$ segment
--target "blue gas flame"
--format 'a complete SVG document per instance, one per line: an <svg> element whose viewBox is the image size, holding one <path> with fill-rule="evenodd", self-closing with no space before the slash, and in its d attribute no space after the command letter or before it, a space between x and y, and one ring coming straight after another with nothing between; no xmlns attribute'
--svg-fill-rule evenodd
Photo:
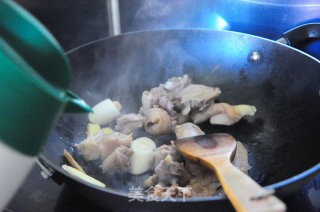
<svg viewBox="0 0 320 212"><path fill-rule="evenodd" d="M209 22L209 27L212 29L217 29L222 30L222 29L226 30L229 29L229 25L227 21L219 15L217 13L213 13L209 18L210 24Z"/></svg>

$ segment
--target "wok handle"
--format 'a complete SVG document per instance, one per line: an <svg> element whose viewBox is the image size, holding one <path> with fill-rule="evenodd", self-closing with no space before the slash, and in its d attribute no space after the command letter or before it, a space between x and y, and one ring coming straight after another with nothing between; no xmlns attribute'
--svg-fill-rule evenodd
<svg viewBox="0 0 320 212"><path fill-rule="evenodd" d="M320 39L320 23L311 23L309 24L305 24L292 29L284 33L283 32L282 38L278 39L277 41L288 45L293 46L301 42L308 41L306 40Z"/></svg>
<svg viewBox="0 0 320 212"><path fill-rule="evenodd" d="M48 161L48 159L44 159L46 158L41 154L40 154L37 160L37 164L40 168L41 170L40 174L42 177L43 178L47 180L47 179L51 179L52 180L59 185L66 181L63 180L63 176L60 176L60 173L57 171L55 171L55 168L54 168L45 161Z"/></svg>
<svg viewBox="0 0 320 212"><path fill-rule="evenodd" d="M230 160L225 160L221 161L220 165L215 161L210 162L210 158L207 162L210 164L216 164L211 168L214 169L224 190L232 204L237 212L254 212L258 211L263 212L282 212L286 211L286 205L279 199L273 195L273 190L267 190L262 187L252 179L237 168L231 164Z"/></svg>

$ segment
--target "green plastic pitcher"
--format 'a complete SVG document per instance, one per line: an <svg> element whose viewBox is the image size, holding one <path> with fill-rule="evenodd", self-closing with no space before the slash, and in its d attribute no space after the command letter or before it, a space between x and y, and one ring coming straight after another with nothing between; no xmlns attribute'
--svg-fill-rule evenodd
<svg viewBox="0 0 320 212"><path fill-rule="evenodd" d="M51 34L35 18L22 8L12 1L8 0L0 0L0 141L14 149L26 155L33 156L38 154L42 145L46 140L58 117L63 112L88 112L92 110L84 101L68 90L71 75L69 62L60 46Z"/></svg>

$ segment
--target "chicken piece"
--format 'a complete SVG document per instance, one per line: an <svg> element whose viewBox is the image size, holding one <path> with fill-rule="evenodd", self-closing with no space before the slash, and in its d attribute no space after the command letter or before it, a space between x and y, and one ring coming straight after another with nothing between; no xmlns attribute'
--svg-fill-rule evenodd
<svg viewBox="0 0 320 212"><path fill-rule="evenodd" d="M182 158L181 154L179 152L176 148L175 146L171 145L165 145L165 144L153 150L154 158L154 165L157 166L161 160L165 159L168 155L170 155L172 159L172 160L176 161L180 161Z"/></svg>
<svg viewBox="0 0 320 212"><path fill-rule="evenodd" d="M191 173L193 177L188 185L188 186L192 187L192 196L196 197L200 197L216 195L217 194L217 190L221 185L216 175L210 170L193 162L189 160L186 160L186 169Z"/></svg>
<svg viewBox="0 0 320 212"><path fill-rule="evenodd" d="M176 183L177 183L182 186L184 186L188 184L191 178L191 177L190 173L186 170L183 163L175 162L173 161L171 156L169 155L163 160L161 160L155 169L155 173L158 177L158 183L160 183L164 185L170 185Z"/></svg>
<svg viewBox="0 0 320 212"><path fill-rule="evenodd" d="M196 176L205 175L208 173L212 173L212 171L211 170L204 167L188 159L186 159L186 164L185 162L186 166L185 164L187 170L189 171L192 176Z"/></svg>
<svg viewBox="0 0 320 212"><path fill-rule="evenodd" d="M87 161L99 159L101 155L101 152L99 147L100 143L103 143L106 138L106 134L101 131L98 132L98 133L93 136L91 136L86 139L80 143L79 144L75 144L75 146L81 153Z"/></svg>
<svg viewBox="0 0 320 212"><path fill-rule="evenodd" d="M144 187L147 188L152 187L150 186L155 186L157 184L158 180L158 176L154 174L150 176L144 181Z"/></svg>
<svg viewBox="0 0 320 212"><path fill-rule="evenodd" d="M188 115L191 110L191 109L195 108L199 111L201 111L205 109L209 104L213 103L214 98L220 95L221 94L221 90L219 88L215 87L209 87L204 85L196 84L192 84L184 88L177 96L177 100L178 98L181 104L182 105L175 104L179 107L182 107L182 115Z"/></svg>
<svg viewBox="0 0 320 212"><path fill-rule="evenodd" d="M210 123L214 125L214 124L219 125L226 125L228 126L233 124L237 122L244 116L254 116L257 109L253 106L247 105L237 105L233 106L226 103L215 103L217 104L213 104L205 110L201 112L197 112L193 114L192 114L191 118L195 124L200 123L201 123L205 121L210 118Z"/></svg>
<svg viewBox="0 0 320 212"><path fill-rule="evenodd" d="M101 158L103 159L110 155L115 149L121 145L122 145L130 147L132 141L132 137L131 133L130 135L122 134L117 132L113 132L115 133L107 134L106 141L100 145L101 153L102 151Z"/></svg>
<svg viewBox="0 0 320 212"><path fill-rule="evenodd" d="M176 112L174 110L174 105L170 99L165 89L160 87L157 87L153 88L149 91L144 91L142 95L142 106L140 112L144 115L146 111L152 108L161 108L168 112L171 115L175 115Z"/></svg>
<svg viewBox="0 0 320 212"><path fill-rule="evenodd" d="M126 146L122 145L118 147L105 159L100 167L102 168L103 173L109 172L118 173L122 173L129 172L130 168L131 168L130 159L133 153L133 151L129 148Z"/></svg>
<svg viewBox="0 0 320 212"><path fill-rule="evenodd" d="M176 124L179 124L180 125L187 122L189 119L188 115L182 115L181 113L177 113L176 116L175 121L176 119Z"/></svg>
<svg viewBox="0 0 320 212"><path fill-rule="evenodd" d="M192 197L201 197L212 196L217 195L219 191L217 189L221 187L221 185L218 181L217 183L212 176L212 174L210 175L205 176L207 177L196 177L192 179L191 180L189 185L192 189Z"/></svg>
<svg viewBox="0 0 320 212"><path fill-rule="evenodd" d="M165 145L165 144L153 150L154 158L154 166L157 167L158 167L159 173L161 168L165 167L161 165L159 167L159 165L161 161L171 162L176 161L180 161L182 160L182 156L180 153L173 144L171 145ZM163 183L163 182L159 180L159 178L157 174L152 174L154 175L150 176L145 180L144 185L146 187L148 187L156 185L158 183ZM180 164L181 163L177 163L178 165L176 166L180 166ZM163 174L161 174L160 175L163 179Z"/></svg>
<svg viewBox="0 0 320 212"><path fill-rule="evenodd" d="M176 197L178 193L178 184L175 183L173 184L168 188L167 187L166 191L162 192L162 197L168 198L169 197Z"/></svg>
<svg viewBox="0 0 320 212"><path fill-rule="evenodd" d="M205 133L196 125L192 123L188 122L186 123L181 125L177 125L175 128L175 132L177 139L181 139L183 138L196 136L201 135L205 135Z"/></svg>
<svg viewBox="0 0 320 212"><path fill-rule="evenodd" d="M170 99L172 100L176 98L177 94L181 92L185 87L189 86L191 82L191 78L187 75L186 74L181 77L173 77L168 80L165 84L161 84L160 87L164 88L167 92Z"/></svg>
<svg viewBox="0 0 320 212"><path fill-rule="evenodd" d="M145 122L146 118L143 116L139 114L130 113L130 114L123 115L117 119L117 125L115 126L115 130L121 133L125 134L129 134L142 127L143 127L143 123Z"/></svg>
<svg viewBox="0 0 320 212"><path fill-rule="evenodd" d="M163 190L164 190L162 186L158 184L158 186L157 184L154 188L154 193L152 194L156 197L162 197Z"/></svg>
<svg viewBox="0 0 320 212"><path fill-rule="evenodd" d="M151 134L157 135L161 134L165 134L171 132L172 126L173 122L172 124L171 118L168 113L164 110L160 108L152 108L148 110L145 112L146 120L144 124L144 127L147 132Z"/></svg>
<svg viewBox="0 0 320 212"><path fill-rule="evenodd" d="M104 133L101 129L96 135L89 137L80 143L75 145L78 150L79 150L86 160L95 160L99 158L104 159L114 151L114 149L115 149L121 145L130 146L132 141L132 137L131 135L127 135L116 132L108 134Z"/></svg>
<svg viewBox="0 0 320 212"><path fill-rule="evenodd" d="M175 196L180 197L184 197L182 198L188 197L192 197L192 187L188 185L184 187L176 186L178 187L176 187L178 191L177 195Z"/></svg>

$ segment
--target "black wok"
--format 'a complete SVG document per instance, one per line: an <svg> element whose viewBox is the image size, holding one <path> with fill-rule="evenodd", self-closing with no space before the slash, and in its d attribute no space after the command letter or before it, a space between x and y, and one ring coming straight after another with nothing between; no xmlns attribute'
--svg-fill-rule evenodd
<svg viewBox="0 0 320 212"><path fill-rule="evenodd" d="M255 117L245 118L235 125L227 127L204 124L199 126L207 133L227 132L244 143L249 152L249 162L252 167L248 175L265 187L275 189L277 195L282 196L289 194L305 184L320 172L319 156L320 138L320 99L319 95L320 83L320 64L318 60L296 49L274 41L241 33L213 30L185 29L183 30L164 30L137 32L99 40L85 45L73 50L68 53L74 71L71 89L92 105L106 98L120 101L123 106L123 113L135 112L139 110L142 92L156 86L171 77L189 74L194 82L221 88L222 92L219 101L234 104L246 103L256 106L258 111ZM169 200L161 202L150 202L128 201L129 186L138 186L147 175L137 176L124 175L108 176L103 175L96 164L86 162L72 146L84 139L88 120L86 115L64 115L59 120L40 157L40 164L53 179L60 183L64 182L105 208L121 210L193 210L201 208L207 208L214 211L233 209L225 197L192 198L185 201L181 199ZM107 183L107 189L99 188L80 181L67 175L60 167L65 161L63 157L63 149L69 150L89 174ZM304 32L315 29L315 25L297 29L286 34L287 42L301 36L296 42L313 35ZM173 135L154 137L158 144L168 143Z"/></svg>

